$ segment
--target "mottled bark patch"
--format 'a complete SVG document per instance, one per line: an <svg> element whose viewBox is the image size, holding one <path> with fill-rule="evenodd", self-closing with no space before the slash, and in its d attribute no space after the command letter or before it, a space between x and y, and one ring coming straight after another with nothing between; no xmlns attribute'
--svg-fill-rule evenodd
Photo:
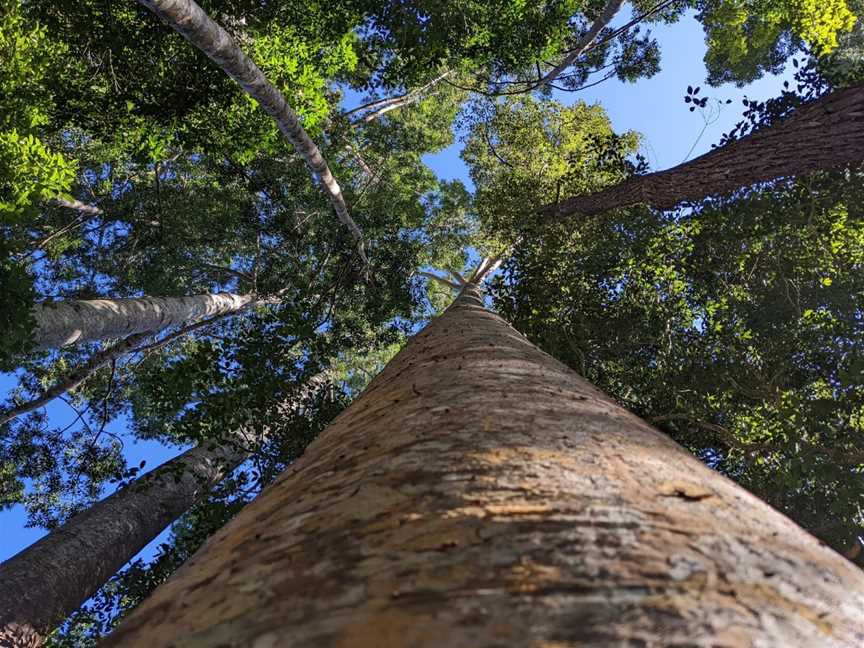
<svg viewBox="0 0 864 648"><path fill-rule="evenodd" d="M444 646L448 648L524 646L864 646L864 575L778 513L715 472L532 345L495 315L484 310L478 291L469 287L445 314L420 332L301 458L132 615L106 645L139 646Z"/></svg>

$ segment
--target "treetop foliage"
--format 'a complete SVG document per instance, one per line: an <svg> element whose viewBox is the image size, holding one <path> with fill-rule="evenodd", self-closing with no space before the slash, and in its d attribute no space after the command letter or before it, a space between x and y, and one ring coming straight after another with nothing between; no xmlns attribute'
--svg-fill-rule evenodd
<svg viewBox="0 0 864 648"><path fill-rule="evenodd" d="M602 106L552 99L553 89L576 90L611 78L631 82L660 71L663 52L649 26L695 16L705 29L707 82L744 84L803 56L801 87L751 107L725 142L777 121L808 99L862 79L860 0L638 0L621 13L560 76L544 87L535 83L570 51L605 9L599 0L524 0L285 2L202 0L201 7L225 29L283 95L325 157L368 244L368 276L319 184L267 114L212 62L138 3L83 0L0 0L0 325L0 365L17 384L0 407L11 408L37 396L119 341L109 340L45 351L33 351L33 303L80 299L194 295L225 291L257 297L259 306L193 330L154 330L130 352L106 363L51 405L0 425L0 507L24 506L31 525L52 528L151 466L127 465L126 443L142 439L172 447L232 443L240 430L254 440L247 461L208 498L179 519L153 561L132 563L52 637L53 645L91 645L178 567L199 545L296 458L420 326L452 300L449 290L422 280L422 270L463 272L477 253L504 258L503 270L491 284L495 308L534 342L833 546L844 550L860 531L862 445L861 272L864 250L861 169L834 171L752 187L662 213L642 206L554 224L536 210L571 195L591 193L647 171L638 132L615 132ZM423 157L458 144L474 187L436 177ZM59 410L73 423L57 425Z"/></svg>

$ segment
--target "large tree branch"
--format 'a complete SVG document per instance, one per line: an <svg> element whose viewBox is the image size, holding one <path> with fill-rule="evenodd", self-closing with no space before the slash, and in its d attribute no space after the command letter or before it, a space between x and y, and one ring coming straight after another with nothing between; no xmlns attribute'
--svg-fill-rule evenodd
<svg viewBox="0 0 864 648"><path fill-rule="evenodd" d="M802 106L784 120L685 163L664 171L633 177L619 184L592 194L572 197L560 203L544 207L540 212L551 219L576 214L591 215L614 208L643 203L659 209L670 209L681 203L784 177L789 177L864 162L864 84L836 91Z"/></svg>
<svg viewBox="0 0 864 648"><path fill-rule="evenodd" d="M193 0L138 0L217 64L224 72L238 83L276 122L280 130L295 148L311 170L320 180L340 221L348 228L355 241L358 252L364 264L368 265L362 233L350 214L340 187L318 147L303 128L297 115L280 92L269 82L261 70L239 47L225 30L208 16Z"/></svg>

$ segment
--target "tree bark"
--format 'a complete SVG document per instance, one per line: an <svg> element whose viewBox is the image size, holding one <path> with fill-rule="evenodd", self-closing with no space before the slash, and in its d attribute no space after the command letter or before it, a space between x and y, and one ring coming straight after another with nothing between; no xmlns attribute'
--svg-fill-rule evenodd
<svg viewBox="0 0 864 648"><path fill-rule="evenodd" d="M462 647L537 646L859 646L864 644L864 574L783 516L714 471L524 339L496 315L485 310L478 289L468 285L448 311L411 340L355 402L307 450L305 454L149 598L104 643L108 646L245 646Z"/></svg>
<svg viewBox="0 0 864 648"><path fill-rule="evenodd" d="M107 300L72 300L36 305L32 313L37 323L34 336L37 349L53 348L108 338L123 338L134 334L159 331L170 326L184 326L201 319L242 311L257 301L254 294L241 295L230 293L218 293L179 297L149 297Z"/></svg>
<svg viewBox="0 0 864 648"><path fill-rule="evenodd" d="M248 455L245 450L226 445L212 448L205 446L193 448L72 518L68 522L0 565L0 635L25 632L42 638L101 588L114 574L167 526L201 499Z"/></svg>
<svg viewBox="0 0 864 648"><path fill-rule="evenodd" d="M282 133L291 143L310 169L320 180L340 221L349 229L363 263L368 265L361 231L351 216L340 187L321 152L300 124L299 118L283 96L267 79L261 70L240 48L226 31L214 21L192 0L138 0L217 64L224 72L238 83L245 92L258 102L266 113L273 117Z"/></svg>
<svg viewBox="0 0 864 648"><path fill-rule="evenodd" d="M102 209L97 206L84 203L76 199L66 200L68 199L55 199L53 203L58 206L76 210L91 215L100 215L103 213Z"/></svg>
<svg viewBox="0 0 864 648"><path fill-rule="evenodd" d="M372 122L390 111L409 105L425 97L429 89L443 80L453 72L448 70L434 78L429 82L419 88L394 98L374 102L345 113L349 115L355 112L370 109L370 111L357 120L354 124L355 127ZM371 109L378 107L375 111Z"/></svg>
<svg viewBox="0 0 864 648"><path fill-rule="evenodd" d="M161 339L146 345L138 346L153 334L149 332L134 334L101 351L97 352L86 362L69 372L33 399L15 405L0 413L0 425L44 406L59 396L81 385L100 368L111 362L131 353L151 351L163 347L179 338L205 327L235 313L230 311L181 327ZM257 304L273 303L270 299L253 302Z"/></svg>
<svg viewBox="0 0 864 648"><path fill-rule="evenodd" d="M633 177L619 184L592 194L572 197L559 203L544 207L540 212L549 218L558 218L575 214L591 215L611 209L644 202L658 209L671 209L682 202L720 194L765 181L864 162L864 84L853 87L839 90L802 106L785 120L668 170Z"/></svg>
<svg viewBox="0 0 864 648"><path fill-rule="evenodd" d="M266 438L267 434L252 437L240 431L222 443L208 442L189 450L70 519L63 525L0 565L0 647L5 647L4 638L27 637L32 646L40 645L49 632L96 593L113 575L166 527L203 498L225 477L251 455L253 448ZM295 413L302 410L306 397L328 379L326 370L306 381L296 400L281 404L279 411Z"/></svg>

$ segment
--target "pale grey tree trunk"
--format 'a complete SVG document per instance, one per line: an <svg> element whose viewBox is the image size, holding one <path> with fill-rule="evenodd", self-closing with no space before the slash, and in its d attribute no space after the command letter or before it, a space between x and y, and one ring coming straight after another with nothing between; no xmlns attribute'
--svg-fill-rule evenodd
<svg viewBox="0 0 864 648"><path fill-rule="evenodd" d="M94 594L125 564L172 522L207 495L213 487L238 466L267 438L267 434L254 436L241 431L220 442L210 441L187 451L72 518L46 536L0 565L0 647L5 636L30 636L32 645L39 645L47 634ZM299 391L295 400L281 404L276 410L281 413L301 413L306 399L327 380L328 373L324 371L308 380Z"/></svg>
<svg viewBox="0 0 864 648"><path fill-rule="evenodd" d="M230 293L218 293L179 297L147 297L109 300L70 300L34 306L33 313L36 324L34 335L37 348L45 349L98 340L123 338L134 334L159 331L172 326L184 326L199 320L224 314L238 312L248 307L257 300L254 294L241 295Z"/></svg>
<svg viewBox="0 0 864 648"><path fill-rule="evenodd" d="M479 648L556 646L857 647L864 645L864 574L782 515L719 474L536 347L484 306L478 290L470 284L444 314L411 340L355 402L278 479L192 557L109 637L105 645L150 648L184 646Z"/></svg>
<svg viewBox="0 0 864 648"><path fill-rule="evenodd" d="M361 231L351 216L340 187L319 148L303 128L297 115L280 92L268 80L260 69L240 48L226 31L214 21L192 0L138 0L212 60L246 92L260 104L264 111L274 118L280 130L291 143L310 169L320 180L340 221L348 228L355 241L360 258L368 265Z"/></svg>

